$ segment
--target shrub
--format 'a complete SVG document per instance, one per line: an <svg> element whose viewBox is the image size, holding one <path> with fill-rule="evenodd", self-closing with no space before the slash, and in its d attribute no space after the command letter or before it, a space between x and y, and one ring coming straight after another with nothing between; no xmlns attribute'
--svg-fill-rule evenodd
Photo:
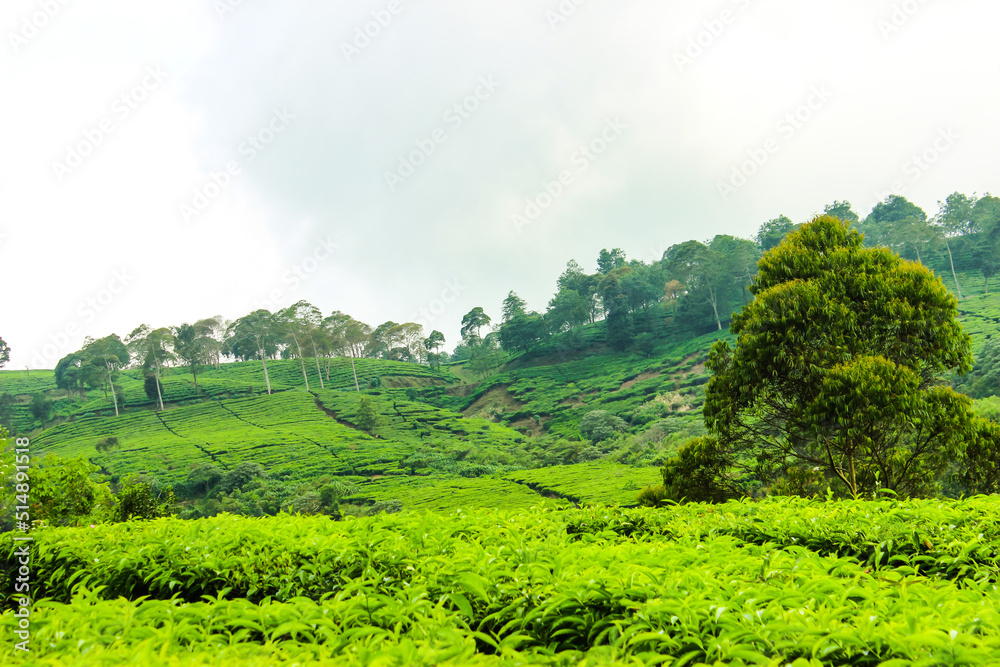
<svg viewBox="0 0 1000 667"><path fill-rule="evenodd" d="M368 516L373 516L382 513L392 514L400 512L402 508L402 502L394 499L395 500L380 501L373 504L365 513Z"/></svg>
<svg viewBox="0 0 1000 667"><path fill-rule="evenodd" d="M94 475L99 469L83 459L63 459L49 454L32 476L30 501L32 519L46 522L52 526L73 526L106 521L110 516L114 501L107 483L95 481Z"/></svg>
<svg viewBox="0 0 1000 667"><path fill-rule="evenodd" d="M117 503L113 512L113 521L122 522L137 519L145 520L171 516L174 512L176 498L169 488L164 492L160 492L155 489L155 485L145 481L140 481L130 478L116 496Z"/></svg>
<svg viewBox="0 0 1000 667"><path fill-rule="evenodd" d="M99 452L106 452L120 447L120 443L117 437L113 436L109 436L101 440L95 445L95 449Z"/></svg>
<svg viewBox="0 0 1000 667"><path fill-rule="evenodd" d="M661 505L666 498L666 491L664 485L649 485L640 492L637 497L638 504L645 507L657 507Z"/></svg>
<svg viewBox="0 0 1000 667"><path fill-rule="evenodd" d="M624 432L627 426L624 420L603 410L595 410L587 413L580 422L580 434L595 443L608 439L614 436L616 432Z"/></svg>
<svg viewBox="0 0 1000 667"><path fill-rule="evenodd" d="M228 493L234 490L241 488L251 481L264 476L264 468L258 463L249 461L245 461L240 463L232 470L226 473L223 477L219 487L223 493Z"/></svg>
<svg viewBox="0 0 1000 667"><path fill-rule="evenodd" d="M726 474L729 464L728 455L713 436L694 437L681 446L676 455L661 470L664 482L665 498L676 501L707 502L722 502L743 495L738 487Z"/></svg>

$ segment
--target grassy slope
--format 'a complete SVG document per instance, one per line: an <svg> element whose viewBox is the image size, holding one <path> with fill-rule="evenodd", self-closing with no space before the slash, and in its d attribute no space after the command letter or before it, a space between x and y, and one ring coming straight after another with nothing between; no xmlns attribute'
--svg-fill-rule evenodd
<svg viewBox="0 0 1000 667"><path fill-rule="evenodd" d="M721 332L661 346L648 358L632 354L562 352L553 347L546 356L519 359L477 386L465 385L462 368L434 370L412 364L364 359L356 361L359 382L365 390L377 381L382 387L369 391L383 420L376 439L352 427L359 399L349 359L338 359L321 369L326 390L320 390L315 364L306 366L313 395L304 391L300 362L287 360L268 363L274 396L266 396L260 362L233 363L199 373L199 396L187 369L173 369L163 379L168 410L158 415L144 393L138 371L124 373L125 412L115 419L111 402L99 391L89 391L85 402L55 390L51 371L0 371L0 392L20 395L18 411L22 432L32 425L26 402L31 393L43 391L56 398L57 413L66 420L32 437L36 452L88 457L113 476L144 470L167 482L181 481L198 464L213 461L227 469L244 460L254 460L292 480L331 474L348 476L362 484L361 497L370 501L400 499L406 506L445 509L470 505L500 506L505 497L512 506L525 507L543 494L586 502L632 503L638 490L658 479L656 468L634 468L597 463L523 470L495 479L458 477L453 473L418 469L413 477L400 463L417 452L454 457L471 464L489 460L514 468L532 465L528 453L555 439L577 439L580 419L590 410L605 409L628 420L631 433L639 433L667 415L699 419L706 373L703 365L712 341L729 335ZM981 278L962 273L961 318L976 350L1000 322L1000 294L983 294ZM100 456L93 448L99 439L112 435L121 439L122 449ZM585 339L600 340L600 327L587 327Z"/></svg>

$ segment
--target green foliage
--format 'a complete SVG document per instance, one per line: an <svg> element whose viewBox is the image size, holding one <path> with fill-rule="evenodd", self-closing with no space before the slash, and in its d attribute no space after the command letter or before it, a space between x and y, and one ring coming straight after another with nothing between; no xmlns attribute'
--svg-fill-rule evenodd
<svg viewBox="0 0 1000 667"><path fill-rule="evenodd" d="M967 442L965 454L965 464L959 475L960 490L967 494L984 494L1000 492L1000 447L997 446L1000 441L1000 424L993 420L977 417L972 424L972 435Z"/></svg>
<svg viewBox="0 0 1000 667"><path fill-rule="evenodd" d="M189 523L173 519L36 532L32 568L32 659L42 664L189 664L502 665L509 664L576 665L675 664L682 655L692 664L826 665L995 664L1000 658L1000 607L992 589L1000 578L996 557L1000 528L995 497L963 501L814 502L792 499L707 506L695 504L663 510L602 508L559 511L385 514L335 523L324 517L239 518L226 515ZM13 567L0 568L3 633L16 629ZM0 559L11 559L15 544L9 534L0 536ZM0 648L0 661L12 662L15 650L9 641Z"/></svg>
<svg viewBox="0 0 1000 667"><path fill-rule="evenodd" d="M217 465L213 463L204 463L195 467L188 475L186 480L188 488L192 491L207 496L219 482L223 479L225 472Z"/></svg>
<svg viewBox="0 0 1000 667"><path fill-rule="evenodd" d="M39 393L32 395L32 400L29 407L32 417L44 425L48 420L52 411L53 402L46 398L44 394Z"/></svg>
<svg viewBox="0 0 1000 667"><path fill-rule="evenodd" d="M8 344L0 337L0 369L9 361L10 353L10 349Z"/></svg>
<svg viewBox="0 0 1000 667"><path fill-rule="evenodd" d="M668 461L661 471L664 485L664 498L678 502L721 502L744 495L742 489L730 478L729 469L732 465L729 453L714 436L706 436L693 438L680 447L676 456Z"/></svg>
<svg viewBox="0 0 1000 667"><path fill-rule="evenodd" d="M4 429L12 435L16 435L18 431L17 427L15 409L16 400L10 393L3 393L0 397L0 429Z"/></svg>
<svg viewBox="0 0 1000 667"><path fill-rule="evenodd" d="M504 321L498 332L499 343L503 350L509 353L518 351L527 352L534 348L549 335L543 318L540 314L533 312L529 314L522 312L517 312L509 319Z"/></svg>
<svg viewBox="0 0 1000 667"><path fill-rule="evenodd" d="M139 519L147 520L170 516L175 512L176 499L173 493L169 488L164 491L154 490L154 485L147 481L142 481L135 479L127 479L116 495L116 503L112 515L114 521L121 522Z"/></svg>
<svg viewBox="0 0 1000 667"><path fill-rule="evenodd" d="M971 360L969 339L956 320L956 302L938 278L921 265L904 261L888 250L862 247L860 235L835 217L820 217L793 234L762 258L752 289L756 297L735 319L731 329L737 336L735 351L725 342L715 343L708 366L714 374L706 391L705 420L726 456L724 463L767 486L791 466L821 467L835 485L839 480L851 494L874 492L879 487L910 495L929 494L951 461L960 456L972 425L969 399L934 384L937 377L948 369L968 370Z"/></svg>
<svg viewBox="0 0 1000 667"><path fill-rule="evenodd" d="M983 398L1000 394L1000 336L990 336L983 344L976 355L972 370L956 383L956 389L963 391L973 398Z"/></svg>
<svg viewBox="0 0 1000 667"><path fill-rule="evenodd" d="M147 398L153 401L157 400L163 394L162 384L160 384L155 374L149 373L144 376L143 387L143 391Z"/></svg>
<svg viewBox="0 0 1000 667"><path fill-rule="evenodd" d="M96 451L103 453L107 452L111 450L120 448L121 444L118 438L114 436L109 436L97 442L95 446Z"/></svg>
<svg viewBox="0 0 1000 667"><path fill-rule="evenodd" d="M251 461L243 461L237 465L223 476L219 484L220 491L224 493L228 493L242 488L253 480L264 476L264 469L259 463Z"/></svg>
<svg viewBox="0 0 1000 667"><path fill-rule="evenodd" d="M74 526L102 522L110 517L113 506L113 497L107 483L96 481L95 476L99 469L82 458L64 459L50 454L40 461L31 478L30 509L32 521L43 521L47 526Z"/></svg>
<svg viewBox="0 0 1000 667"><path fill-rule="evenodd" d="M616 433L624 432L628 427L622 419L603 410L595 410L587 413L580 422L580 434L594 443L600 442L614 437Z"/></svg>
<svg viewBox="0 0 1000 667"><path fill-rule="evenodd" d="M771 220L763 224L756 235L755 240L758 247L763 253L775 247L784 239L787 234L795 229L795 224L787 216L781 215L779 217Z"/></svg>
<svg viewBox="0 0 1000 667"><path fill-rule="evenodd" d="M355 419L358 428L370 434L375 434L382 421L381 417L375 410L370 397L362 395Z"/></svg>
<svg viewBox="0 0 1000 667"><path fill-rule="evenodd" d="M645 507L659 507L666 499L666 488L662 485L649 485L642 490L638 495L636 499L639 505Z"/></svg>
<svg viewBox="0 0 1000 667"><path fill-rule="evenodd" d="M323 507L336 507L339 502L344 498L356 494L359 490L357 486L349 482L338 481L334 481L323 486L319 492L319 498L320 502Z"/></svg>
<svg viewBox="0 0 1000 667"><path fill-rule="evenodd" d="M526 485L546 497L566 498L579 505L614 504L629 505L635 502L637 492L660 478L659 470L655 467L623 465L603 460L599 461L564 465L559 465L507 473L504 478Z"/></svg>

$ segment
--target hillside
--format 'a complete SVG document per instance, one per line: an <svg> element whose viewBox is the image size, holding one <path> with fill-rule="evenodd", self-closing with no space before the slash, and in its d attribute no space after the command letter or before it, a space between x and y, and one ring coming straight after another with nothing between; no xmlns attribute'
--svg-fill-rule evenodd
<svg viewBox="0 0 1000 667"><path fill-rule="evenodd" d="M123 406L117 417L110 397L97 390L71 396L56 387L52 371L0 371L0 396L10 394L17 432L30 434L35 453L88 458L113 483L138 473L162 486L172 485L190 504L210 513L220 510L194 494L193 471L214 467L222 476L246 462L258 463L270 486L255 493L275 495L279 504L316 492L334 479L350 485L346 503L362 508L383 502L409 509L449 510L458 508L605 503L632 504L641 488L659 482L658 468L684 438L703 432L701 417L708 351L714 341L731 335L725 331L671 340L667 328L648 355L608 352L601 343L603 323L584 327L583 345L565 346L558 340L513 360L479 382L462 362L435 369L415 364L372 359L356 360L359 394L348 358L306 364L306 379L297 360L276 360L268 363L273 394L267 395L260 362L229 363L201 370L196 381L186 368L171 368L163 375L164 412L144 392L139 370L125 371L122 382ZM1000 324L1000 295L975 289L983 284L964 274L961 319L977 351ZM591 443L579 433L582 417L598 409L624 419L625 431L605 442ZM38 393L52 400L52 416L43 430L30 414L29 402ZM367 396L381 424L371 434L357 427L361 396ZM256 501L242 500L224 506L233 511L254 511ZM95 445L112 436L118 446L99 452Z"/></svg>

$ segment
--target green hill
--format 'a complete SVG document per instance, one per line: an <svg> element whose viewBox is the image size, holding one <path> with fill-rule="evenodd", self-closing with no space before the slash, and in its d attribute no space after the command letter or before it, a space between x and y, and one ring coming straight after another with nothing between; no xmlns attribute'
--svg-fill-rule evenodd
<svg viewBox="0 0 1000 667"><path fill-rule="evenodd" d="M708 350L714 341L731 335L726 331L679 339L666 328L649 354L611 353L602 346L603 323L588 325L572 346L557 339L530 354L518 356L481 382L461 363L436 370L417 364L370 359L356 359L358 393L349 358L304 364L310 391L298 360L274 360L267 365L273 394L268 395L260 362L229 363L200 371L196 390L192 374L185 368L167 369L162 380L164 412L146 395L138 369L122 373L120 415L116 416L111 397L96 389L79 396L56 389L52 371L0 371L0 397L9 393L14 426L20 434L30 434L35 453L88 458L114 483L135 472L183 490L190 474L201 466L216 466L223 475L245 462L256 462L274 483L286 486L285 496L315 491L335 478L353 484L348 502L361 506L396 501L406 508L528 507L541 502L560 504L633 503L640 489L659 480L658 468L682 440L700 433ZM977 350L1000 324L1000 294L987 294L972 274L962 274L961 319ZM593 444L579 434L582 418L597 409L624 419L625 431L610 440ZM29 402L38 393L53 401L52 416L43 430L29 411ZM357 427L361 396L368 396L381 424L371 434ZM95 446L108 437L118 438L118 447L100 453Z"/></svg>

